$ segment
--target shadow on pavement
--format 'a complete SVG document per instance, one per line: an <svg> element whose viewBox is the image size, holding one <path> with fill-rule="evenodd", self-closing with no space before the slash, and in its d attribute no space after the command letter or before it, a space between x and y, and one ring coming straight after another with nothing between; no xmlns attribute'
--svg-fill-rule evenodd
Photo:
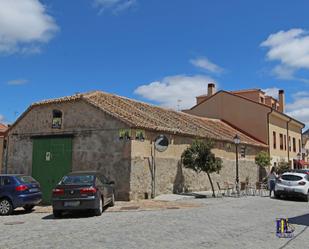
<svg viewBox="0 0 309 249"><path fill-rule="evenodd" d="M14 216L23 215L30 214L35 210L30 211L20 210L14 210L12 214L10 215Z"/></svg>
<svg viewBox="0 0 309 249"><path fill-rule="evenodd" d="M178 195L188 196L192 196L196 198L207 198L207 195L194 193L182 193Z"/></svg>
<svg viewBox="0 0 309 249"><path fill-rule="evenodd" d="M288 219L289 223L292 224L307 226L309 226L309 214L304 214L304 215L293 217Z"/></svg>
<svg viewBox="0 0 309 249"><path fill-rule="evenodd" d="M86 210L78 210L80 211L63 212L61 218L55 218L53 214L50 214L41 218L44 220L50 220L67 219L72 219L87 218L96 217L92 211ZM102 216L103 214L104 216L105 211L107 208L106 206L103 210Z"/></svg>

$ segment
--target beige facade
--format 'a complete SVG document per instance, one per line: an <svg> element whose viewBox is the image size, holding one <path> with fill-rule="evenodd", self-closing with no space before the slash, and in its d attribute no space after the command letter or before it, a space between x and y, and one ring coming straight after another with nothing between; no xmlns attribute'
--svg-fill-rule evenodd
<svg viewBox="0 0 309 249"><path fill-rule="evenodd" d="M254 89L246 91L238 91L232 92L220 91L204 99L204 101L200 102L189 110L185 110L184 112L195 115L205 117L215 118L223 120L258 140L268 145L270 155L272 158L272 164L276 165L281 161L291 162L293 165L293 160L297 160L297 155L301 150L301 135L304 124L284 114L279 110L284 110L284 92L280 90L280 97L279 101L267 96L259 89Z"/></svg>

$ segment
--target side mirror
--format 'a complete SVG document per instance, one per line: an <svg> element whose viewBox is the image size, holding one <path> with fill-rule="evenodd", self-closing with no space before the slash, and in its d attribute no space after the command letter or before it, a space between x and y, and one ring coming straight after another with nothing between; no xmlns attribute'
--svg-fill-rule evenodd
<svg viewBox="0 0 309 249"><path fill-rule="evenodd" d="M116 183L114 181L110 181L109 184L110 185L114 185Z"/></svg>

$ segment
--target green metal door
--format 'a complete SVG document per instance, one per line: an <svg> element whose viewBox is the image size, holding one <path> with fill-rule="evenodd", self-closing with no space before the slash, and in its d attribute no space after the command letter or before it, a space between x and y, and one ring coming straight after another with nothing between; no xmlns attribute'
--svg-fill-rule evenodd
<svg viewBox="0 0 309 249"><path fill-rule="evenodd" d="M33 154L32 171L32 175L40 184L42 189L43 195L43 204L49 204L51 199L51 194L52 190L63 176L71 171L72 157L72 138L66 137L56 137L52 138L37 138L33 139Z"/></svg>

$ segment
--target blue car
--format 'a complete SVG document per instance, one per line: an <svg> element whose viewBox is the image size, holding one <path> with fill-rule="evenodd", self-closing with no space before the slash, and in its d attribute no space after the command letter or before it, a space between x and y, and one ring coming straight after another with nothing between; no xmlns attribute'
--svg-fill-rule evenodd
<svg viewBox="0 0 309 249"><path fill-rule="evenodd" d="M13 211L15 209L19 207L23 207L26 211L30 212L34 207L36 205L41 202L42 198L42 194L41 192L39 183L30 176L22 175L9 175L0 175L0 215L10 215Z"/></svg>

